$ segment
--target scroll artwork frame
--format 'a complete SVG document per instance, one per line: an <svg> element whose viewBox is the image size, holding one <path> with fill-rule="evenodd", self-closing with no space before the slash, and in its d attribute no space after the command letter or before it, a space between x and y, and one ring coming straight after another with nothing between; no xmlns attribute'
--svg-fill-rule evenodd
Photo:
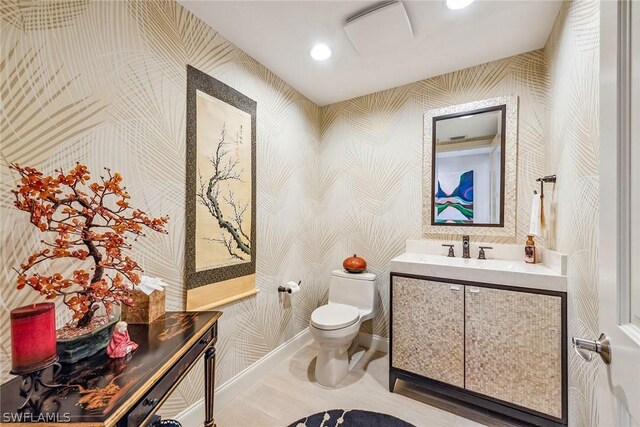
<svg viewBox="0 0 640 427"><path fill-rule="evenodd" d="M256 102L228 85L187 64L186 141L186 191L185 282L187 290L187 310L214 308L259 292L255 287L256 253ZM243 141L246 137L246 124L250 119L250 159L246 159L249 149ZM216 180L212 177L223 174L232 178ZM223 251L228 252L228 261L220 261ZM246 233L246 222L250 222L250 232ZM219 168L214 166L214 159L218 159ZM247 212L251 216L250 221L245 221ZM250 180L245 178L250 170ZM208 131L215 135L209 138ZM245 200L250 193L250 202ZM205 157L209 164L203 162ZM212 191L214 185L218 190Z"/></svg>

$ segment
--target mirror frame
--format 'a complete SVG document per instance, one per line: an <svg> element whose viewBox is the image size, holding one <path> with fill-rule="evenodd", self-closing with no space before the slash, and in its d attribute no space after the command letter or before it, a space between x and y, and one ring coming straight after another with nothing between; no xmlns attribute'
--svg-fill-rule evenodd
<svg viewBox="0 0 640 427"><path fill-rule="evenodd" d="M465 116L486 113L496 111L501 111L501 128L500 132L501 136L501 155L500 192L500 212L499 223L473 223L467 224L445 223L435 223L436 209L435 201L432 197L431 206L431 225L438 225L450 227L453 226L461 226L468 227L472 226L483 227L504 227L504 203L503 203L505 191L505 170L504 166L505 162L506 136L506 105L497 105L499 106L488 107L472 111L466 111L440 116L434 116L432 119L432 153L437 153L437 122L444 120L453 119ZM432 167L431 182L432 188L435 188L436 182L436 161L437 155L432 155Z"/></svg>
<svg viewBox="0 0 640 427"><path fill-rule="evenodd" d="M442 234L464 234L480 236L515 237L516 231L516 200L518 117L518 95L505 96L430 110L424 114L423 178L423 235ZM434 224L434 214L433 191L435 179L435 123L439 120L457 117L473 113L478 113L496 110L505 106L503 126L501 192L501 220L499 224L467 224Z"/></svg>

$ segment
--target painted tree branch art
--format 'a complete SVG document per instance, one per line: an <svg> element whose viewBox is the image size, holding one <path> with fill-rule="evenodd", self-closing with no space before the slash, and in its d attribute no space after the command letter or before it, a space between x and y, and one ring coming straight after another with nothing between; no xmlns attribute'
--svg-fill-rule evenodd
<svg viewBox="0 0 640 427"><path fill-rule="evenodd" d="M233 181L242 182L242 170L239 165L239 158L232 156L232 145L242 143L242 126L234 142L228 141L226 125L224 123L215 151L209 159L213 172L212 176L206 179L199 175L199 188L196 194L200 203L205 206L216 221L220 230L220 237L204 237L205 240L223 245L232 259L242 260L251 255L251 241L243 226L243 219L248 207L248 203L240 204L236 199L233 192L228 184ZM221 203L227 207L228 216L225 216ZM222 192L224 184L226 191Z"/></svg>
<svg viewBox="0 0 640 427"><path fill-rule="evenodd" d="M79 328L87 326L101 303L109 314L113 304L133 304L131 294L140 280L141 266L124 252L132 247L127 241L129 235L133 235L135 241L144 234L144 227L160 233L166 233L167 216L152 218L142 211L129 206L130 195L122 185L122 176L105 167L106 176L101 176L99 181L90 183L91 176L87 167L79 163L67 173L56 169L57 176L46 176L36 168L22 167L15 163L10 166L20 174L21 182L13 192L15 199L14 206L30 214L30 222L42 232L55 234L53 239L39 241L44 245L43 249L31 255L16 271L18 275L17 289L29 286L48 299L63 298L64 303L71 310ZM59 273L47 275L29 272L42 263L71 257L81 261L93 261L92 272L80 268L73 271L72 277L64 277Z"/></svg>

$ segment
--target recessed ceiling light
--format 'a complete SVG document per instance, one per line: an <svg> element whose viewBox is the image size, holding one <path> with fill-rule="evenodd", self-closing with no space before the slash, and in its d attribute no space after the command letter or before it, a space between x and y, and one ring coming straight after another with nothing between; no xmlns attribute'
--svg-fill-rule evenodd
<svg viewBox="0 0 640 427"><path fill-rule="evenodd" d="M322 43L317 43L319 44L314 45L310 52L312 58L317 61L322 61L327 59L331 57L332 53L331 49L326 44Z"/></svg>
<svg viewBox="0 0 640 427"><path fill-rule="evenodd" d="M474 0L445 0L445 4L447 8L454 10L457 10L462 9L470 5Z"/></svg>

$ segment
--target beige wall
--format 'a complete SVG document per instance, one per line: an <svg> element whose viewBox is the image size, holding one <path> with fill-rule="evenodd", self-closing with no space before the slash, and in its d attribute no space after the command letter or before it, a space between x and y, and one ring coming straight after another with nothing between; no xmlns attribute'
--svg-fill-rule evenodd
<svg viewBox="0 0 640 427"><path fill-rule="evenodd" d="M564 2L545 48L545 58L547 62L550 85L545 150L545 173L557 173L558 180L555 197L557 211L556 232L550 244L568 256L568 303L569 317L568 336L595 337L599 336L597 279L598 275L597 251L598 245L599 179L598 168L599 146L598 116L599 78L599 4L595 0ZM594 391L594 386L599 363L586 363L570 350L569 355L569 407L570 424L576 426L590 426L598 424L598 413Z"/></svg>
<svg viewBox="0 0 640 427"><path fill-rule="evenodd" d="M185 114L185 65L190 64L240 90L258 102L258 213L257 296L223 308L217 372L218 384L228 380L307 326L311 311L325 300L329 274L350 253L366 257L371 270L379 276L380 312L364 329L387 337L389 260L403 251L406 238L421 238L421 168L424 112L429 109L510 94L520 96L518 165L517 238L483 238L493 242L524 242L536 176L558 173L555 209L556 231L547 244L570 255L570 335L596 336L597 331L596 256L597 180L597 74L598 8L595 2L564 3L546 48L321 108L320 109L174 2L78 2L50 3L28 2L2 2L0 35L3 43L0 80L4 109L1 119L0 205L2 238L0 298L0 357L4 382L10 362L8 310L37 299L33 292L14 290L15 274L10 270L34 249L38 238L22 212L13 209L10 191L17 179L7 166L13 160L48 170L82 161L95 170L107 165L123 173L136 205L153 214L171 214L170 235L148 237L135 251L149 275L163 277L169 284L168 309L183 309ZM592 425L597 413L592 400L594 365L581 364L570 355L570 414L576 425ZM202 370L196 368L162 409L165 414L175 414L201 398ZM291 306L280 301L275 288L285 280L303 280L302 291ZM460 236L428 236L455 240Z"/></svg>
<svg viewBox="0 0 640 427"><path fill-rule="evenodd" d="M423 115L426 110L511 94L519 95L519 123L517 197L517 238L474 237L474 241L519 243L524 244L529 225L529 215L533 191L537 187L535 179L544 173L544 123L548 84L543 51L538 50L339 103L322 108L322 136L321 155L324 196L320 218L327 226L325 239L331 242L331 249L327 249L325 277L345 253L356 253L367 260L370 270L380 276L377 285L382 300L378 316L370 323L365 324L365 330L388 337L388 300L389 260L403 252L406 239L421 239ZM454 235L429 235L428 238L461 239Z"/></svg>
<svg viewBox="0 0 640 427"><path fill-rule="evenodd" d="M320 218L339 233L331 235L333 248L324 258L331 260L325 268L325 277L344 253L356 252L367 259L370 269L379 276L378 288L382 298L379 315L363 329L385 337L388 333L388 302L389 260L403 251L406 238L421 238L421 168L423 133L422 113L430 109L509 94L517 94L520 98L517 200L517 236L515 240L496 238L474 238L481 241L523 243L528 230L532 191L539 188L535 180L539 176L556 173L559 179L556 187L547 186L546 208L551 232L548 239L539 243L569 255L569 336L598 336L597 261L598 176L598 72L599 6L595 0L564 2L544 49L428 79L322 108L322 186L325 190ZM569 352L570 422L579 426L596 425L597 417L593 386L597 371L597 363L587 364ZM427 238L459 239L460 236L431 235Z"/></svg>
<svg viewBox="0 0 640 427"><path fill-rule="evenodd" d="M168 284L167 309L183 310L186 64L192 65L234 87L257 101L257 157L258 161L257 228L257 296L225 307L220 326L217 372L218 385L223 383L306 327L312 310L326 297L325 284L319 281L313 240L314 220L321 196L312 190L319 164L319 108L176 3L155 1L61 2L3 1L0 8L2 51L0 62L0 90L3 106L1 121L0 206L2 234L0 264L0 358L3 382L9 378L10 356L9 310L38 299L35 291L15 289L16 276L12 270L36 248L39 237L25 215L13 207L10 191L18 181L7 165L12 162L35 166L50 172L60 166L68 168L80 160L97 173L104 165L121 172L132 196L132 204L156 215L170 214L169 235L152 235L138 242L134 253L149 275L162 277ZM202 368L194 369L162 409L167 414L178 412L202 397ZM293 308L280 301L276 287L288 280L302 280L302 289ZM59 322L65 321L66 309L58 308Z"/></svg>

